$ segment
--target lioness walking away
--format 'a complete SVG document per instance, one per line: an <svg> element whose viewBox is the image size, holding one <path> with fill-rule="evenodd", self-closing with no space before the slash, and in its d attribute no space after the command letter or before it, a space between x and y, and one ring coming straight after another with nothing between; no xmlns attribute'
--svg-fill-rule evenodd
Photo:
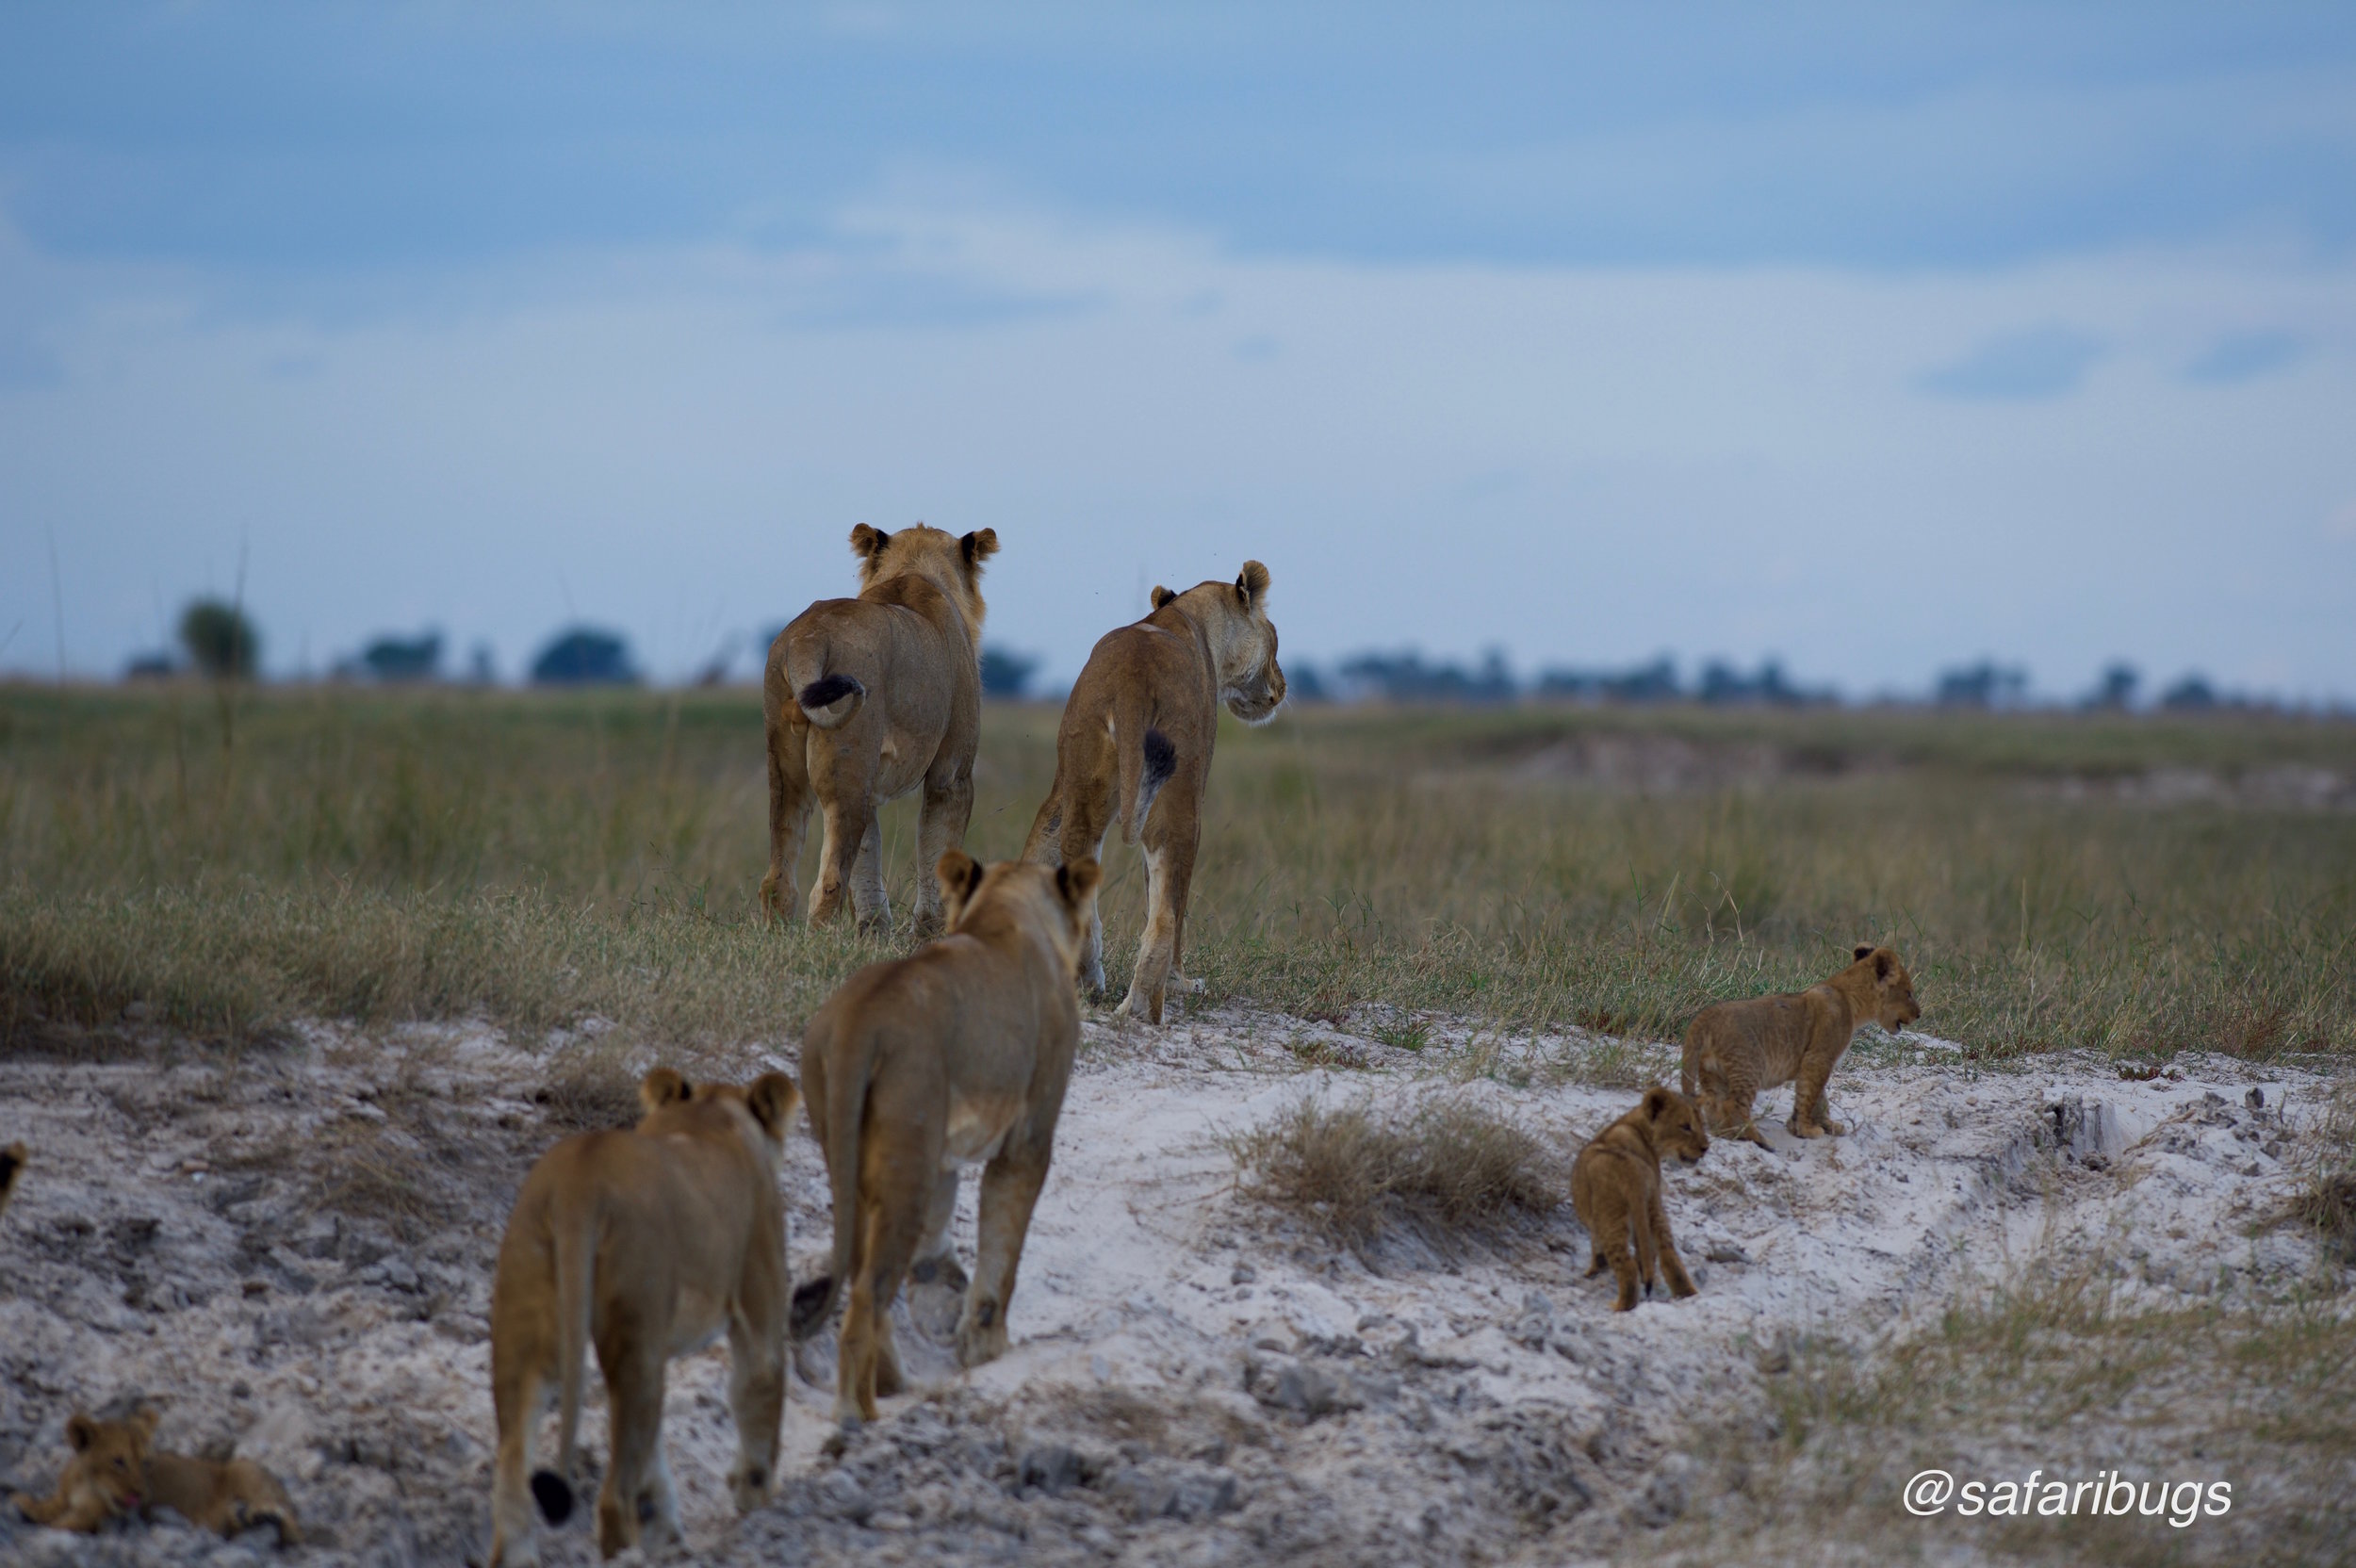
<svg viewBox="0 0 2356 1568"><path fill-rule="evenodd" d="M882 879L877 814L883 804L921 786L917 927L921 935L939 928L940 906L926 873L945 850L961 847L973 805L972 775L979 727L978 645L986 608L977 588L983 563L999 549L994 530L957 536L921 524L892 534L860 524L849 535L861 565L858 598L819 600L790 623L772 644L763 683L772 850L760 898L770 914L787 919L798 896L794 878L812 801L824 816L819 869L808 909L813 924L839 913L846 888L859 926L888 933L892 923Z"/></svg>
<svg viewBox="0 0 2356 1568"><path fill-rule="evenodd" d="M1708 1151L1709 1139L1697 1111L1687 1098L1661 1086L1648 1089L1640 1103L1602 1131L1580 1151L1572 1168L1572 1195L1575 1211L1589 1233L1593 1253L1588 1279L1611 1266L1619 1286L1613 1311L1631 1311L1637 1303L1640 1279L1646 1298L1652 1294L1658 1266L1675 1297L1690 1297L1696 1293L1676 1250L1661 1200L1661 1155L1665 1150L1688 1164L1697 1162Z"/></svg>
<svg viewBox="0 0 2356 1568"><path fill-rule="evenodd" d="M651 1544L679 1540L678 1508L660 1434L667 1364L727 1332L739 1458L728 1478L740 1511L759 1506L774 1478L784 1395L783 1352L789 1286L777 1168L797 1090L784 1074L767 1073L746 1086L690 1085L671 1069L655 1069L640 1086L644 1117L633 1130L581 1134L555 1146L527 1174L499 1250L491 1308L491 1373L499 1445L495 1462L491 1565L538 1563L532 1500L558 1525L570 1515L584 1351L594 1348L606 1382L610 1425L608 1462L597 1508L599 1548L609 1558L648 1537ZM551 1382L560 1390L560 1449L555 1471L532 1471L532 1443Z"/></svg>
<svg viewBox="0 0 2356 1568"><path fill-rule="evenodd" d="M1846 1128L1829 1119L1824 1093L1829 1077L1857 1030L1873 1021L1892 1033L1922 1017L1907 970L1890 948L1859 943L1850 966L1802 992L1716 1004L1703 1010L1689 1028L1682 1047L1681 1087L1700 1104L1710 1125L1721 1133L1765 1144L1751 1117L1756 1094L1787 1083L1797 1083L1788 1130L1802 1138L1841 1135Z"/></svg>
<svg viewBox="0 0 2356 1568"><path fill-rule="evenodd" d="M877 1418L876 1399L902 1389L889 1310L912 1265L955 1271L951 1236L959 1166L982 1163L977 1258L956 1334L959 1363L971 1368L1003 1354L1019 1259L1044 1177L1080 1032L1073 963L1091 914L1100 872L1092 858L1054 869L1009 861L987 867L955 850L937 868L951 931L906 958L870 965L851 976L812 1016L803 1034L802 1063L811 1125L826 1155L833 1200L832 1273L796 1293L795 1331L805 1336L826 1319L847 1282L848 1302L839 1342L837 1417L846 1424Z"/></svg>
<svg viewBox="0 0 2356 1568"><path fill-rule="evenodd" d="M1219 704L1249 725L1269 721L1286 695L1276 630L1265 610L1270 574L1261 563L1251 560L1235 582L1208 581L1179 595L1156 586L1150 615L1101 638L1072 690L1058 730L1056 776L1025 842L1024 859L1050 865L1101 856L1107 830L1118 823L1124 841L1142 842L1148 872L1148 916L1123 1011L1159 1024L1168 989L1193 988L1180 970L1188 896ZM1104 992L1102 919L1092 917L1081 960L1081 979L1096 995Z"/></svg>

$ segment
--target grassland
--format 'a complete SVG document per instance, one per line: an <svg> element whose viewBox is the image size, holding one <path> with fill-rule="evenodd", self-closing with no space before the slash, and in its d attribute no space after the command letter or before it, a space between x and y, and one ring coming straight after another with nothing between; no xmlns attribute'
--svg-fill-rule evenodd
<svg viewBox="0 0 2356 1568"><path fill-rule="evenodd" d="M2071 1046L2155 1058L2193 1047L2258 1056L2356 1053L2356 811L2280 804L2267 778L2356 775L2356 724L2245 716L2203 720L1825 710L1798 713L1521 709L1495 711L1307 710L1220 736L1186 953L1207 996L1325 1016L1365 1004L1670 1037L1708 1000L1807 984L1864 939L1890 940L1913 964L1932 1029L1988 1059ZM99 1040L129 1016L225 1041L267 1036L302 1015L379 1020L478 1016L526 1035L600 1018L633 1037L717 1049L787 1038L836 980L890 946L755 918L766 839L758 701L749 692L545 694L182 688L142 690L0 688L0 1034L15 1050ZM1015 852L1052 772L1053 710L1007 704L987 713L970 849L991 858ZM1119 850L1105 896L1110 972L1122 976L1142 918L1142 868ZM903 802L886 814L887 871L898 910L912 888L913 808ZM2189 793L2141 788L2154 776L2208 781Z"/></svg>

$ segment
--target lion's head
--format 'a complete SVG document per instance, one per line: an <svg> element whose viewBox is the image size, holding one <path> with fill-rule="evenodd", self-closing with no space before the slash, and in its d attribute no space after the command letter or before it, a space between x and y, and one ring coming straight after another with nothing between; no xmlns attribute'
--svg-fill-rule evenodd
<svg viewBox="0 0 2356 1568"><path fill-rule="evenodd" d="M1922 1018L1923 1012L1916 998L1909 972L1891 948L1860 943L1852 950L1857 966L1870 966L1874 1004L1874 1019L1887 1031L1892 1034Z"/></svg>
<svg viewBox="0 0 2356 1568"><path fill-rule="evenodd" d="M154 1410L141 1410L125 1421L104 1421L78 1412L67 1423L66 1436L74 1457L69 1462L82 1487L94 1490L116 1511L128 1512L140 1508L145 1495L150 1445L158 1418Z"/></svg>
<svg viewBox="0 0 2356 1568"><path fill-rule="evenodd" d="M1256 726L1271 719L1285 698L1286 681L1278 661L1278 633L1265 608L1271 574L1259 561L1247 561L1235 582L1203 582L1181 595L1160 586L1153 590L1152 602L1156 612L1175 599L1205 629L1217 666L1220 700L1236 718Z"/></svg>
<svg viewBox="0 0 2356 1568"><path fill-rule="evenodd" d="M674 1069L658 1066L643 1078L639 1093L644 1115L638 1126L641 1132L662 1133L665 1121L706 1116L714 1105L742 1107L749 1116L774 1160L782 1153L791 1118L799 1103L799 1091L788 1075L777 1072L764 1073L748 1085L692 1084Z"/></svg>
<svg viewBox="0 0 2356 1568"><path fill-rule="evenodd" d="M992 919L1038 923L1067 966L1074 967L1088 932L1102 869L1093 858L1084 858L1064 866L1049 867L1014 860L986 865L958 849L942 855L936 868L949 933L979 932L982 925Z"/></svg>
<svg viewBox="0 0 2356 1568"><path fill-rule="evenodd" d="M1710 1144L1702 1118L1691 1099L1661 1085L1648 1089L1642 1105L1651 1128L1656 1152L1672 1154L1688 1165L1697 1162L1707 1152Z"/></svg>
<svg viewBox="0 0 2356 1568"><path fill-rule="evenodd" d="M893 533L860 523L852 530L849 542L860 561L860 584L862 592L891 578L914 574L931 582L958 606L971 635L978 641L986 610L979 589L983 563L1000 548L994 530L987 528L959 536L920 523Z"/></svg>

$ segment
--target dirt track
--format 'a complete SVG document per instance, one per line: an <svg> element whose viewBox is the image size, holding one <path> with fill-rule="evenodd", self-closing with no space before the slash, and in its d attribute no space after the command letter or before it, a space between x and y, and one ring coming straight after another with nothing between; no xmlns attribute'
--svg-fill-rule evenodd
<svg viewBox="0 0 2356 1568"><path fill-rule="evenodd" d="M719 1561L1443 1563L1632 1554L1719 1484L1695 1456L1701 1436L1763 1420L1784 1346L1831 1330L1860 1346L1946 1302L1958 1280L2098 1239L2127 1289L2156 1301L2277 1293L2319 1267L2313 1243L2292 1229L2249 1230L2288 1189L2284 1156L2316 1081L2228 1062L2181 1063L2183 1079L2126 1084L2105 1062L2044 1060L2017 1074L1973 1074L1925 1041L1914 1065L1845 1065L1833 1096L1853 1135L1779 1152L1720 1141L1701 1167L1670 1174L1669 1213L1702 1294L1614 1316L1568 1211L1505 1253L1396 1243L1367 1262L1318 1244L1240 1198L1216 1131L1253 1122L1301 1093L1413 1095L1468 1046L1448 1030L1415 1055L1300 1020L1222 1011L1156 1033L1092 1025L1011 1314L1015 1350L963 1379L941 1348L955 1299L916 1287L900 1307L909 1370L933 1385L830 1454L830 1341L808 1347L787 1417L785 1479L770 1507L740 1522L727 1506L723 1351L675 1367L664 1429L696 1559ZM516 1086L539 1084L545 1066L467 1030L420 1029L364 1042L320 1028L303 1051L217 1065L0 1063L1 1135L28 1137L36 1161L0 1229L0 1480L46 1487L62 1457L66 1415L149 1397L166 1410L159 1442L190 1450L229 1443L280 1473L321 1542L303 1560L450 1563L483 1547L492 1432L485 1373L489 1262L521 1170L560 1132ZM96 1544L27 1527L0 1521L0 1560L224 1563L270 1556L266 1535L229 1550L173 1525L125 1527ZM1595 1041L1521 1042L1508 1048L1486 1092L1530 1119L1584 1134L1626 1107L1630 1091L1547 1084L1547 1067ZM816 1149L797 1135L788 1174L795 1259L811 1266L827 1237ZM596 1560L580 1524L548 1537L551 1562ZM1318 1044L1356 1069L1301 1070Z"/></svg>

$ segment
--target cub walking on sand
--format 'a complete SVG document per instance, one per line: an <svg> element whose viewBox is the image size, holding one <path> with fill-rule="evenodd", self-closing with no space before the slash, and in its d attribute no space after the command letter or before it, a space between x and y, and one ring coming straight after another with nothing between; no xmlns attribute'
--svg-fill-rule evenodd
<svg viewBox="0 0 2356 1568"><path fill-rule="evenodd" d="M301 1544L297 1514L282 1486L267 1470L248 1460L211 1461L150 1448L159 1415L152 1409L143 1409L125 1421L102 1421L79 1412L67 1422L67 1440L73 1451L51 1497L43 1500L20 1493L13 1502L33 1522L70 1531L93 1533L117 1513L147 1513L155 1507L167 1508L198 1527L228 1538L266 1524L274 1527L281 1547Z"/></svg>
<svg viewBox="0 0 2356 1568"><path fill-rule="evenodd" d="M905 1383L893 1339L890 1307L912 1267L919 1279L957 1278L951 1236L960 1166L981 1163L977 1257L955 1335L959 1364L973 1368L1004 1353L1019 1261L1043 1183L1080 1034L1073 968L1100 880L1096 861L1086 858L1054 869L1011 861L986 866L954 850L936 868L951 930L905 958L872 964L854 973L815 1011L803 1032L802 1063L810 1123L827 1164L834 1228L831 1272L794 1293L795 1337L812 1334L845 1293L849 1299L839 1339L837 1418L846 1426L877 1419L877 1398L900 1393Z"/></svg>
<svg viewBox="0 0 2356 1568"><path fill-rule="evenodd" d="M1023 858L1050 866L1102 856L1107 831L1117 824L1125 841L1142 843L1148 876L1146 925L1122 1012L1159 1024L1168 990L1195 988L1180 970L1190 883L1200 837L1200 815L1222 703L1238 719L1254 726L1270 720L1286 696L1276 629L1265 612L1270 575L1262 563L1248 560L1235 582L1206 581L1181 594L1156 586L1148 616L1100 638L1071 694L1057 732L1056 775L1027 838ZM1104 992L1102 917L1092 916L1080 964L1080 979L1094 995Z"/></svg>
<svg viewBox="0 0 2356 1568"><path fill-rule="evenodd" d="M1696 1016L1684 1039L1680 1087L1700 1104L1711 1128L1764 1145L1751 1114L1756 1094L1787 1083L1797 1083L1788 1130L1802 1138L1841 1135L1846 1127L1830 1119L1824 1094L1829 1077L1857 1031L1872 1021L1893 1033L1922 1016L1908 972L1892 949L1858 943L1851 965L1804 991L1712 1004Z"/></svg>
<svg viewBox="0 0 2356 1568"><path fill-rule="evenodd" d="M498 1446L494 1462L492 1568L539 1562L532 1502L556 1525L570 1516L584 1354L594 1348L608 1392L609 1454L596 1511L602 1555L679 1541L678 1505L660 1434L668 1362L727 1335L738 1459L728 1478L740 1512L760 1505L774 1480L784 1396L783 1350L789 1287L778 1165L798 1090L783 1073L766 1073L746 1086L691 1085L675 1070L657 1067L641 1082L642 1119L632 1130L586 1133L556 1144L527 1174L499 1249L492 1296L490 1368ZM532 1440L552 1384L561 1401L556 1468L532 1471Z"/></svg>
<svg viewBox="0 0 2356 1568"><path fill-rule="evenodd" d="M1640 1103L1610 1125L1580 1150L1572 1168L1572 1198L1576 1213L1589 1233L1593 1254L1586 1279L1612 1267L1619 1288L1612 1311L1628 1312L1637 1305L1640 1279L1645 1298L1653 1293L1657 1263L1674 1296L1690 1297L1697 1293L1676 1250L1661 1200L1661 1155L1665 1151L1691 1165L1707 1153L1710 1138L1691 1101L1675 1091L1657 1086L1647 1090Z"/></svg>
<svg viewBox="0 0 2356 1568"><path fill-rule="evenodd" d="M823 813L823 842L808 913L813 925L835 918L847 894L859 927L888 934L892 923L882 878L877 814L884 804L920 787L916 933L928 936L940 926L940 907L927 873L944 851L961 847L972 810L981 695L977 650L986 609L978 588L983 563L1000 547L992 529L957 536L921 524L892 533L861 524L849 536L861 565L858 597L817 601L791 622L770 646L763 685L770 811L771 861L761 887L761 904L772 916L790 919L797 895L795 876L811 804Z"/></svg>

